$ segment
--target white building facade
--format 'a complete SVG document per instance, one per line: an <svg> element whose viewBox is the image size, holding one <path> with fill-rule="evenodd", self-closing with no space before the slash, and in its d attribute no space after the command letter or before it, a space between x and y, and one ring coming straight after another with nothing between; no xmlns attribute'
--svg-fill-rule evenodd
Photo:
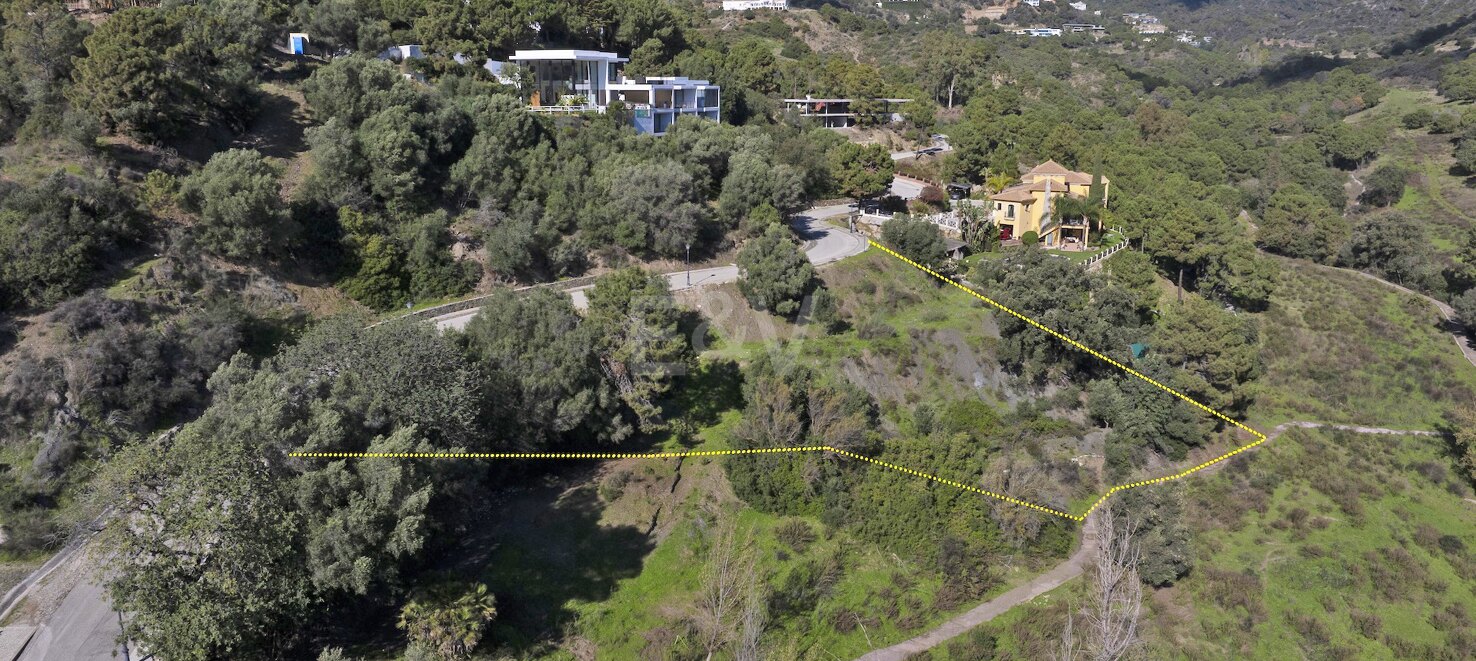
<svg viewBox="0 0 1476 661"><path fill-rule="evenodd" d="M645 77L636 80L622 76L619 65L629 60L612 53L578 50L519 50L509 59L530 74L530 89L525 89L531 111L558 113L606 112L612 103L619 101L631 112L633 126L641 133L663 136L680 116L693 116L714 121L720 121L720 87L705 80L695 80L677 76Z"/></svg>

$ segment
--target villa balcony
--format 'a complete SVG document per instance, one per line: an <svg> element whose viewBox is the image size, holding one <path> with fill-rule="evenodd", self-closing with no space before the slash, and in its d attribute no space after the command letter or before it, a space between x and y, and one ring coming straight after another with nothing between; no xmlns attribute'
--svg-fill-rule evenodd
<svg viewBox="0 0 1476 661"><path fill-rule="evenodd" d="M553 114L579 114L591 111L603 111L599 107L590 105L544 105L540 106L528 106L527 109L531 112Z"/></svg>

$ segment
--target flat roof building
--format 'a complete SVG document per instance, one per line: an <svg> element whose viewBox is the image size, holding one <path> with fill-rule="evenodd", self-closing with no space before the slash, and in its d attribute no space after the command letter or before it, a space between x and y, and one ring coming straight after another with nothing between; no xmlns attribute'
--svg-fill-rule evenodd
<svg viewBox="0 0 1476 661"><path fill-rule="evenodd" d="M716 121L720 119L720 87L705 80L697 80L679 76L653 76L634 79L623 76L619 66L629 60L614 53L582 50L518 50L509 60L526 70L531 79L529 88L522 90L532 111L558 113L605 112L613 102L619 101L631 110L633 124L638 132L656 135L664 135L678 117L688 115ZM501 63L490 64L502 72Z"/></svg>
<svg viewBox="0 0 1476 661"><path fill-rule="evenodd" d="M828 128L844 128L856 125L860 114L852 106L855 100L848 98L816 98L808 96L802 98L788 98L783 100L787 108L797 110L800 116L819 120L822 125ZM913 100L903 98L875 98L878 108L863 113L887 122L900 120L899 106Z"/></svg>

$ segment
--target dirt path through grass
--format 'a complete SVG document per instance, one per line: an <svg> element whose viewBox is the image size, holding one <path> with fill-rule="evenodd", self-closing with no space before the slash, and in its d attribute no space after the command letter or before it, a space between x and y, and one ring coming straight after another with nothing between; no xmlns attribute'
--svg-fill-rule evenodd
<svg viewBox="0 0 1476 661"><path fill-rule="evenodd" d="M1450 305L1426 295L1362 271L1329 266L1320 264L1313 264L1319 268L1352 273L1379 283L1402 292L1415 296L1432 304L1446 320L1445 330L1451 334L1457 347L1465 357L1472 365L1476 367L1476 342L1471 337L1467 330L1456 317L1453 309Z"/></svg>
<svg viewBox="0 0 1476 661"><path fill-rule="evenodd" d="M980 625L988 622L1010 610L1060 586L1069 580L1083 573L1085 565L1097 548L1096 516L1088 517L1083 529L1081 547L1066 560L1026 583L955 617L929 632L894 645L873 651L861 657L856 661L904 661L914 655L926 652ZM1267 442L1273 441L1289 429L1298 428L1311 429L1322 428L1381 435L1441 436L1439 432L1424 430L1409 430L1304 421L1294 421L1280 424L1267 434ZM1220 462L1202 472L1211 473L1225 466L1229 462Z"/></svg>
<svg viewBox="0 0 1476 661"><path fill-rule="evenodd" d="M861 657L857 661L903 661L913 655L925 652L984 623L988 622L1018 605L1028 602L1081 574L1085 566L1097 549L1096 516L1091 516L1083 527L1081 546L1066 560L1024 584L951 619L929 632L883 649L875 650Z"/></svg>

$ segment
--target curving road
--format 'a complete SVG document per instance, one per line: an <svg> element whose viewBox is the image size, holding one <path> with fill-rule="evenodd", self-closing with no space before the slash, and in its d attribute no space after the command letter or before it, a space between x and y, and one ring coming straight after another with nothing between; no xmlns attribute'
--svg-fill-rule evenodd
<svg viewBox="0 0 1476 661"><path fill-rule="evenodd" d="M868 246L867 240L862 236L825 222L825 220L847 215L854 208L849 204L815 207L802 212L791 221L791 225L807 247L806 254L812 264L819 265L831 263L864 252ZM740 275L736 264L664 274L672 291L678 291L694 287L735 282ZM480 312L478 307L431 318L439 330L462 329ZM586 287L567 290L578 309L587 309Z"/></svg>

